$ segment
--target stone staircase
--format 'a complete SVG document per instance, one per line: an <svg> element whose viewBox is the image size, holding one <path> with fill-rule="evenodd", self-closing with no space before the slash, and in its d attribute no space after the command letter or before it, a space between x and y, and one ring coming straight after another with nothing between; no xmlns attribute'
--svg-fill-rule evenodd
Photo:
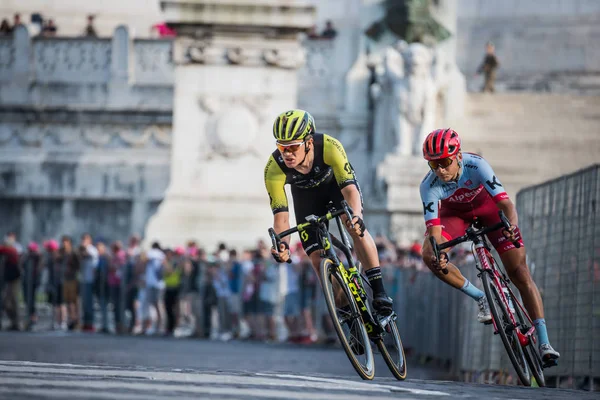
<svg viewBox="0 0 600 400"><path fill-rule="evenodd" d="M509 194L514 200L517 192L522 188L554 178L600 162L600 97L592 96L522 93L482 94L468 94L465 106L465 115L463 119L449 124L461 135L464 150L480 154L488 160L504 184Z"/></svg>

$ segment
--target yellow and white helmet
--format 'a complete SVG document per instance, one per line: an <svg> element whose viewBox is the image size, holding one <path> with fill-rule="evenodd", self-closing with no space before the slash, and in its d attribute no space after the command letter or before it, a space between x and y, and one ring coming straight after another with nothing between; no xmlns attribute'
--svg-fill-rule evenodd
<svg viewBox="0 0 600 400"><path fill-rule="evenodd" d="M306 111L299 109L294 109L281 113L276 119L273 126L273 134L276 140L281 141L301 140L315 132L315 124L314 119L311 114Z"/></svg>

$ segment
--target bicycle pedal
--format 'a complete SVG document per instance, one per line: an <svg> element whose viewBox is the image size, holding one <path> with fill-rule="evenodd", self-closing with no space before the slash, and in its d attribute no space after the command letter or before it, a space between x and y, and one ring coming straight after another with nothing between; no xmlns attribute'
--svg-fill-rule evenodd
<svg viewBox="0 0 600 400"><path fill-rule="evenodd" d="M544 369L553 367L558 366L558 364L557 360L553 359L551 359L543 362L542 367Z"/></svg>

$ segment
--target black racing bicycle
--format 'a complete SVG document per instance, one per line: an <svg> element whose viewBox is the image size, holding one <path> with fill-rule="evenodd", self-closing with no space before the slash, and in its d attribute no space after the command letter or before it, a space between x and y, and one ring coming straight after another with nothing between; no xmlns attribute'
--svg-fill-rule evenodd
<svg viewBox="0 0 600 400"><path fill-rule="evenodd" d="M512 364L523 385L531 386L531 377L533 376L539 386L545 386L543 368L547 367L542 361L536 345L535 327L527 312L511 287L509 278L500 267L491 253L491 247L485 237L486 234L499 229L510 229L510 224L503 212L499 211L500 222L492 226L482 228L478 221L471 224L463 236L440 244L437 243L434 237L429 238L435 257L439 259L441 250L469 241L472 241L472 251L476 261L476 267L479 272L477 276L481 278L492 316L492 321L494 328L494 334L499 334ZM520 243L515 241L514 245L519 249ZM447 274L447 270L442 271Z"/></svg>
<svg viewBox="0 0 600 400"><path fill-rule="evenodd" d="M350 220L353 213L346 201L341 201L341 210L336 210L330 202L326 216L318 217L314 215L307 216L305 222L278 234L270 227L269 232L274 248L278 250L282 238L297 232L301 234L306 231L316 229L322 253L322 260L320 264L319 275L329 313L341 344L351 363L361 378L371 380L375 375L375 366L371 342L376 344L391 372L399 380L406 379L407 369L404 351L396 323L397 314L393 311L384 315L372 310L369 297L363 282L370 283L362 277L352 256L352 246L343 228L341 216L346 215ZM329 232L327 223L334 218L342 237L341 241ZM347 268L340 260L333 247L342 251L348 261Z"/></svg>

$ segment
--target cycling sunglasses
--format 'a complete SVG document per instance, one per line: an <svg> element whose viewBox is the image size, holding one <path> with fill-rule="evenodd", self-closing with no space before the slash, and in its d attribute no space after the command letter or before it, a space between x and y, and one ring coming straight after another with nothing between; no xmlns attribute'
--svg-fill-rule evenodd
<svg viewBox="0 0 600 400"><path fill-rule="evenodd" d="M428 161L428 163L431 169L434 170L438 169L439 167L446 168L448 167L453 163L454 159L453 157L449 157L447 158L440 159L438 160L434 160Z"/></svg>
<svg viewBox="0 0 600 400"><path fill-rule="evenodd" d="M283 144L279 142L275 142L278 149L281 153L287 152L294 153L302 146L306 143L303 141L304 142L288 144Z"/></svg>

